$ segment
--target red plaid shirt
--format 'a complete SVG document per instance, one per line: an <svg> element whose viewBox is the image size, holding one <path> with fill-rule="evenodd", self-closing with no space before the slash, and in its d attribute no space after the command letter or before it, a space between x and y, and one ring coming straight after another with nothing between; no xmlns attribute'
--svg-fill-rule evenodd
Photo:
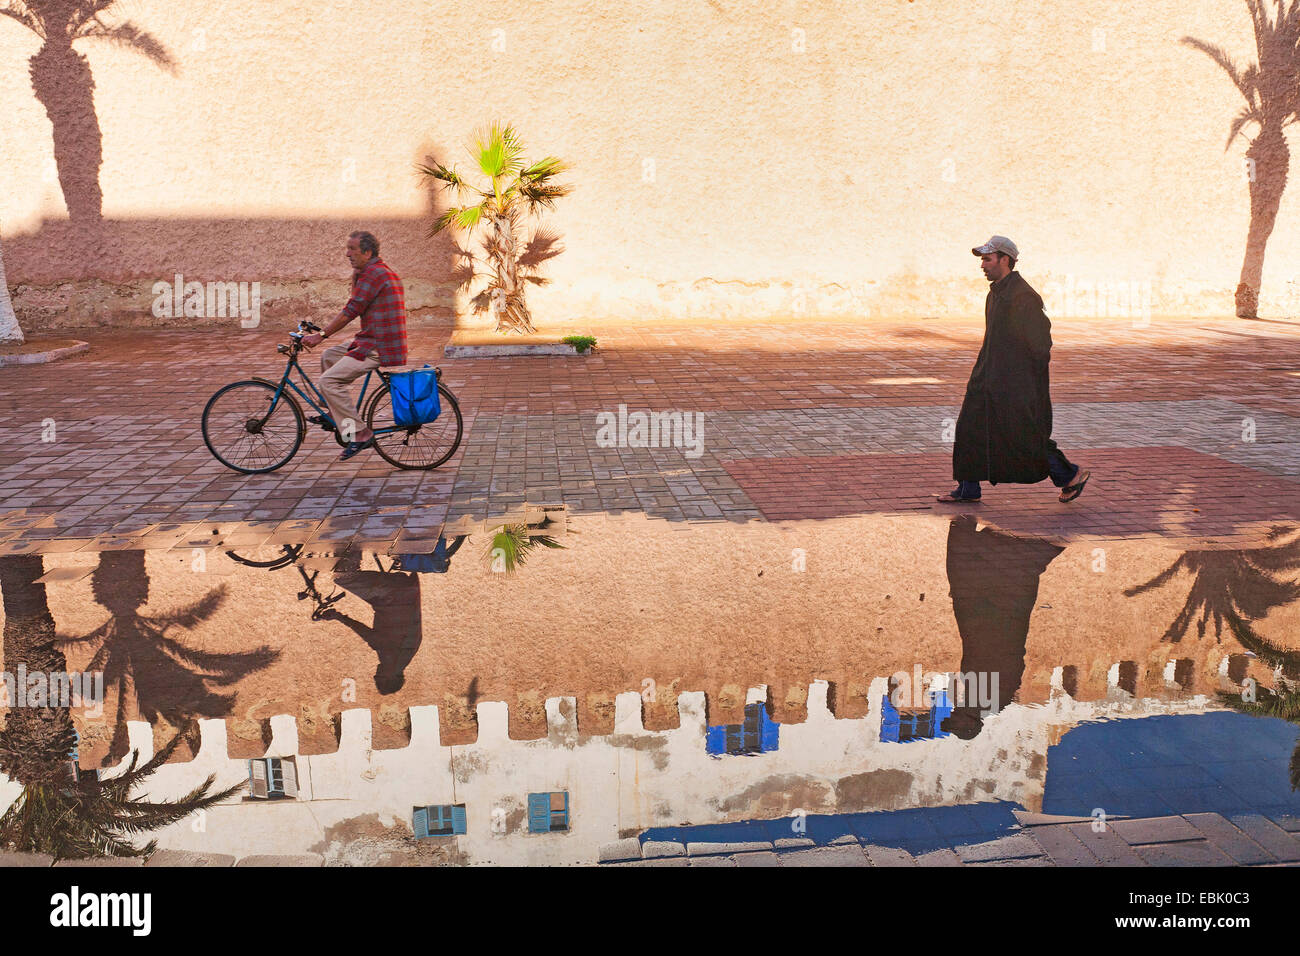
<svg viewBox="0 0 1300 956"><path fill-rule="evenodd" d="M399 278L382 260L376 258L354 273L351 298L342 310L350 319L361 316L361 332L350 342L348 356L362 361L372 350L377 351L381 366L400 366L407 362L406 316L403 287Z"/></svg>

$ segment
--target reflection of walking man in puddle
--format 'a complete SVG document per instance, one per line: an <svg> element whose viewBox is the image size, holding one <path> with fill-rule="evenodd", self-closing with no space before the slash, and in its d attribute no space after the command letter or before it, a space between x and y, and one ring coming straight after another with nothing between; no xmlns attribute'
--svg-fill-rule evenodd
<svg viewBox="0 0 1300 956"><path fill-rule="evenodd" d="M379 659L375 677L376 687L381 694L392 694L403 686L405 669L420 646L422 634L422 619L419 576L415 573L368 571L355 570L334 574L334 582L372 606L374 613L373 625L368 627L350 616L331 608L322 613L322 619L340 620L356 632L377 654Z"/></svg>
<svg viewBox="0 0 1300 956"><path fill-rule="evenodd" d="M987 527L977 530L975 517L967 515L954 518L949 528L946 563L949 586L963 651L961 667L962 675L984 675L983 686L996 687L997 700L987 702L996 713L1012 701L1022 681L1028 629L1037 598L1040 575L1063 548L1041 539L1018 537ZM952 715L943 722L942 729L968 740L982 730L982 707L970 705L969 686L966 706L956 707Z"/></svg>
<svg viewBox="0 0 1300 956"><path fill-rule="evenodd" d="M986 335L970 377L956 429L953 457L953 476L959 486L937 499L942 502L973 502L981 498L980 481L1034 484L1048 477L1061 489L1060 502L1072 501L1080 495L1091 473L1069 462L1051 438L1052 412L1049 390L1050 326L1041 298L1015 269L1019 251L1007 237L997 236L973 250L990 285L986 303Z"/></svg>

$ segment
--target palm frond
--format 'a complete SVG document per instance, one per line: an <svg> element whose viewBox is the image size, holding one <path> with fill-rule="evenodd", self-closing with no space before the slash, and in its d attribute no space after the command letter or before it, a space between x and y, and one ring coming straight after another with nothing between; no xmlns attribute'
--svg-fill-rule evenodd
<svg viewBox="0 0 1300 956"><path fill-rule="evenodd" d="M520 178L536 182L540 182L569 171L572 166L556 157L549 156L538 161L520 172Z"/></svg>
<svg viewBox="0 0 1300 956"><path fill-rule="evenodd" d="M481 221L484 215L484 209L481 204L476 206L458 207L451 207L436 218L429 234L434 236L447 228L471 229Z"/></svg>
<svg viewBox="0 0 1300 956"><path fill-rule="evenodd" d="M0 9L0 16L8 17L26 27L43 40L47 39L45 25L25 3L17 2L11 2L4 7Z"/></svg>
<svg viewBox="0 0 1300 956"><path fill-rule="evenodd" d="M1200 51L1212 59L1229 77L1248 102L1253 102L1252 95L1247 81L1247 77L1243 75L1227 52L1220 46L1189 36L1184 36L1180 41L1185 45Z"/></svg>
<svg viewBox="0 0 1300 956"><path fill-rule="evenodd" d="M427 164L417 164L417 171L427 179L433 180L435 184L440 184L438 188L452 188L460 190L468 187L454 167L448 167L435 161Z"/></svg>
<svg viewBox="0 0 1300 956"><path fill-rule="evenodd" d="M522 144L513 126L495 121L475 134L471 150L478 166L485 176L494 181L515 175L522 169Z"/></svg>
<svg viewBox="0 0 1300 956"><path fill-rule="evenodd" d="M554 199L569 195L572 191L573 186L529 181L521 181L518 187L518 192L528 205L530 212L535 212L540 208L554 209Z"/></svg>
<svg viewBox="0 0 1300 956"><path fill-rule="evenodd" d="M1261 122L1257 116L1255 110L1251 107L1246 107L1238 115L1232 123L1225 147L1225 151L1231 148L1234 140L1241 132L1244 126L1250 122Z"/></svg>
<svg viewBox="0 0 1300 956"><path fill-rule="evenodd" d="M536 231L526 245L518 260L520 268L529 269L536 268L546 261L559 255L564 251L559 234L551 229L541 228Z"/></svg>
<svg viewBox="0 0 1300 956"><path fill-rule="evenodd" d="M101 39L129 50L140 53L156 65L174 75L178 72L177 63L165 46L153 35L130 22L109 26L102 23L97 18L93 18L77 31L76 38L88 38Z"/></svg>

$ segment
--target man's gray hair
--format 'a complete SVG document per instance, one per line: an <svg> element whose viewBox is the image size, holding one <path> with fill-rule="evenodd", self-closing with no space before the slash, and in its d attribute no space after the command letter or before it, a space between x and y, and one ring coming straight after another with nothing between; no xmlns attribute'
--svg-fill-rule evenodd
<svg viewBox="0 0 1300 956"><path fill-rule="evenodd" d="M349 238L354 238L358 240L360 250L364 253L370 253L373 258L379 258L379 245L378 241L374 235L367 231L355 231L350 234Z"/></svg>

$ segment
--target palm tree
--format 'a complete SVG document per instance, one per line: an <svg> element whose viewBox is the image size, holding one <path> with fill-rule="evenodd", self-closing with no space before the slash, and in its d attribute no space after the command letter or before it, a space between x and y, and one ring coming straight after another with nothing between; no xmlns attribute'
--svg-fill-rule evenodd
<svg viewBox="0 0 1300 956"><path fill-rule="evenodd" d="M484 561L493 569L511 573L524 564L527 558L539 545L553 549L565 549L564 545L560 544L553 536L535 533L526 523L504 525L491 537Z"/></svg>
<svg viewBox="0 0 1300 956"><path fill-rule="evenodd" d="M0 345L7 344L23 344L25 340L13 308L6 280L2 251L0 251Z"/></svg>
<svg viewBox="0 0 1300 956"><path fill-rule="evenodd" d="M133 753L125 773L100 781L95 774L73 775L69 757L77 740L69 708L48 705L44 707L10 707L0 737L0 770L23 786L23 792L0 818L0 845L12 851L49 854L58 859L112 856L148 856L155 850L155 841L136 847L131 838L176 822L231 797L242 788L243 783L213 794L213 776L179 800L155 802L129 795L169 759L189 727L182 728L164 748L142 766L137 766L138 753ZM6 667L15 672L22 663L29 673L66 673L66 658L58 648L54 622L49 610L44 585L35 582L45 573L41 555L0 557L0 578L5 616L3 653Z"/></svg>
<svg viewBox="0 0 1300 956"><path fill-rule="evenodd" d="M1253 22L1258 61L1240 69L1222 47L1191 37L1184 37L1181 42L1206 54L1227 74L1247 103L1231 124L1227 149L1249 123L1258 127L1258 133L1249 142L1246 155L1251 173L1249 184L1251 217L1240 281L1235 294L1237 316L1256 319L1266 246L1274 226L1289 171L1289 150L1284 133L1285 127L1300 118L1300 0L1275 0L1276 18L1270 19L1265 0L1245 0Z"/></svg>
<svg viewBox="0 0 1300 956"><path fill-rule="evenodd" d="M435 162L416 167L434 189L452 190L461 204L468 193L476 202L450 207L434 221L430 236L452 226L471 234L482 225L482 245L488 271L481 273L474 268L475 258L469 250L458 250L457 256L465 260L457 273L462 288L468 288L476 278L486 278L486 285L470 300L476 315L490 310L497 318L496 331L534 332L525 297L526 283L543 284L547 281L536 273L543 262L563 252L558 235L538 226L526 242L520 242L525 217L539 215L542 209L554 209L554 199L570 194L572 187L554 181L570 167L556 157L547 157L531 164L523 159L523 145L513 127L496 122L475 134L468 151L488 183L484 189L472 186L454 169Z"/></svg>
<svg viewBox="0 0 1300 956"><path fill-rule="evenodd" d="M84 39L101 39L139 53L166 70L175 73L175 63L170 54L157 39L129 21L111 25L100 19L117 0L9 0L0 13L30 29L42 40L42 46L30 60L30 77L37 100L43 105L53 126L54 152L59 178L70 218L75 221L93 221L102 218L102 194L99 183L99 171L102 161L102 136L94 106L94 82L87 59L73 49L74 42Z"/></svg>
<svg viewBox="0 0 1300 956"><path fill-rule="evenodd" d="M171 825L230 798L244 788L244 780L220 792L212 792L216 775L209 775L204 782L177 800L151 801L129 795L165 764L189 730L187 726L176 733L168 744L142 765L138 766L138 751L133 751L126 771L104 780L93 774L82 774L74 782L67 773L67 753L43 751L45 767L38 773L16 778L25 785L22 793L0 819L0 844L13 852L42 853L58 859L102 857L148 857L157 849L155 839L139 847L132 840L141 834Z"/></svg>

